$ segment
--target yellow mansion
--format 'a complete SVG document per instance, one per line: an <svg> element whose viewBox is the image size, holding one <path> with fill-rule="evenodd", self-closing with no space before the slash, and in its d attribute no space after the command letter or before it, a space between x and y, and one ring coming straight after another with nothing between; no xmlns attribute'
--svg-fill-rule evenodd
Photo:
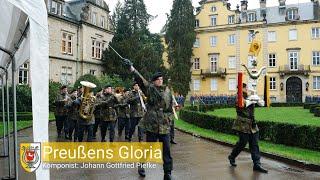
<svg viewBox="0 0 320 180"><path fill-rule="evenodd" d="M252 56L248 55L248 52L252 38L249 30L259 31L255 38L261 42L261 51L257 58L258 65L258 69L264 66L267 67L266 73L270 76L270 94L272 102L304 102L306 97L320 95L320 9L318 0L311 0L310 2L295 4L286 4L286 0L279 0L279 5L274 7L266 7L266 0L260 0L260 8L251 10L247 9L249 1L243 0L236 10L231 10L230 5L227 0L201 0L200 6L197 10L195 26L196 36L196 40L194 44L192 61L193 63L192 71L191 90L190 95L232 95L236 94L237 78L237 72L243 71L245 75L244 81L248 83L250 88L250 82L247 74L241 64L244 64L251 68ZM261 75L259 80L257 90L259 96L263 97L264 79Z"/></svg>

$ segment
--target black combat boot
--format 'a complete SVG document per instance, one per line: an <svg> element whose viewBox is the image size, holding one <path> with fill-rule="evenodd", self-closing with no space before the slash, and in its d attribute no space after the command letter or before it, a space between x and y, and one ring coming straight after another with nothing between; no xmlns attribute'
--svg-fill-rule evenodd
<svg viewBox="0 0 320 180"><path fill-rule="evenodd" d="M171 144L177 144L172 138L170 141Z"/></svg>
<svg viewBox="0 0 320 180"><path fill-rule="evenodd" d="M268 173L268 170L264 169L260 164L255 164L253 167L253 171L255 171L263 173Z"/></svg>
<svg viewBox="0 0 320 180"><path fill-rule="evenodd" d="M235 162L235 158L234 158L229 155L228 157L230 165L234 167L236 167L237 166Z"/></svg>
<svg viewBox="0 0 320 180"><path fill-rule="evenodd" d="M141 167L138 167L138 173L140 176L141 177L145 177L146 176L145 171L145 169Z"/></svg>

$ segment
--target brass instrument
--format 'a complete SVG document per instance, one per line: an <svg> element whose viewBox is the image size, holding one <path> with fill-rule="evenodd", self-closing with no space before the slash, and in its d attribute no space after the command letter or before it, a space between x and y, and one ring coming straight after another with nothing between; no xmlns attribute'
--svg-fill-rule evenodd
<svg viewBox="0 0 320 180"><path fill-rule="evenodd" d="M91 88L92 89L96 87L96 85L90 82L85 81L81 81L80 83L84 88L84 90L80 107L79 111L80 117L88 121L92 119L93 114L94 110L94 104L96 100L96 97L92 96Z"/></svg>
<svg viewBox="0 0 320 180"><path fill-rule="evenodd" d="M141 91L139 88L138 93L141 105L145 112L147 111L146 104L145 106L144 100L146 100L146 98L143 94L143 96L141 95Z"/></svg>

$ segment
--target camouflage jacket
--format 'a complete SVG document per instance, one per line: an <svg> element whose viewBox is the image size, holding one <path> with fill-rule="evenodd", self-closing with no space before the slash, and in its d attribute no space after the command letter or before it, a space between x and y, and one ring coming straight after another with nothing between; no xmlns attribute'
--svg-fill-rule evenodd
<svg viewBox="0 0 320 180"><path fill-rule="evenodd" d="M97 106L101 106L101 110L100 117L102 121L115 121L117 120L117 116L116 109L118 105L118 101L116 97L112 94L103 94L101 97L96 103Z"/></svg>
<svg viewBox="0 0 320 180"><path fill-rule="evenodd" d="M143 117L144 113L141 103L140 99L139 94L137 91L133 90L134 91L131 91L129 95L128 102L130 105L130 116L133 117L139 117L139 118Z"/></svg>
<svg viewBox="0 0 320 180"><path fill-rule="evenodd" d="M79 111L80 103L79 99L73 98L75 97L71 97L70 100L66 106L66 107L68 110L68 120L78 120L80 116L79 115Z"/></svg>
<svg viewBox="0 0 320 180"><path fill-rule="evenodd" d="M94 114L95 118L96 118L100 119L101 117L101 113L102 109L101 104L96 103L95 106L94 110ZM100 102L102 97L100 96L102 95L97 95L96 98L96 102Z"/></svg>
<svg viewBox="0 0 320 180"><path fill-rule="evenodd" d="M140 74L140 73L135 70L135 76L140 79L143 84L139 84L139 85L144 93L147 97L147 111L144 117L140 122L139 126L140 126L147 131L159 134L168 134L169 132L172 115L172 95L169 88L164 86L160 87L155 87L152 83L148 83Z"/></svg>
<svg viewBox="0 0 320 180"><path fill-rule="evenodd" d="M117 114L119 118L130 118L130 107L128 103L127 102L127 98L125 96L121 95L119 95L118 98L119 103L117 109Z"/></svg>
<svg viewBox="0 0 320 180"><path fill-rule="evenodd" d="M247 133L255 133L259 131L257 124L252 122L255 122L254 115L254 104L251 105L243 108L236 107L237 115L237 117L235 121L234 122L232 129L233 129L240 132Z"/></svg>
<svg viewBox="0 0 320 180"><path fill-rule="evenodd" d="M67 109L65 105L66 105L69 99L69 96L66 94L62 94L58 93L55 100L55 104L54 102L56 108L55 113L56 116L63 116L67 115ZM68 99L67 100L67 101L64 100Z"/></svg>

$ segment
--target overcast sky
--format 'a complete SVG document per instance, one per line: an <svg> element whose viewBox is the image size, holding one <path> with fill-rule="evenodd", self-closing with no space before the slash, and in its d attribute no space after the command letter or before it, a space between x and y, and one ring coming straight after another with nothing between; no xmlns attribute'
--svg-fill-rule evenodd
<svg viewBox="0 0 320 180"><path fill-rule="evenodd" d="M161 29L165 23L167 18L165 14L167 13L169 14L172 7L173 0L144 0L144 4L145 3L147 8L147 12L152 15L158 15L157 18L150 22L149 26L149 30L153 33L159 33ZM259 8L259 0L249 0L248 2L249 9ZM110 11L111 9L111 15L118 0L105 0L105 1L109 6ZM293 4L297 3L310 2L310 0L287 0L285 4ZM240 0L229 0L232 9L235 9L237 4L241 5L240 4ZM278 0L267 0L267 6L277 6L278 4ZM192 0L194 8L199 6L198 2L201 0ZM124 2L124 0L119 1Z"/></svg>

